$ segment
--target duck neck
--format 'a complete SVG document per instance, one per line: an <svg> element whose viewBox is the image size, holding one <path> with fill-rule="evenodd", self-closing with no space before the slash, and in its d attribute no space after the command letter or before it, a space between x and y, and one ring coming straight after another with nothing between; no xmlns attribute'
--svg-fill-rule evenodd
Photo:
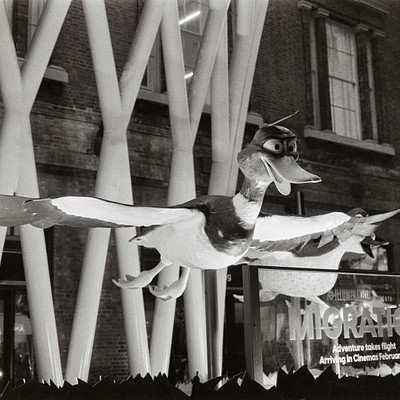
<svg viewBox="0 0 400 400"><path fill-rule="evenodd" d="M246 177L243 183L241 190L232 198L236 213L240 220L243 227L247 229L252 229L255 224L262 206L264 196L269 184L265 183L261 183L251 180Z"/></svg>

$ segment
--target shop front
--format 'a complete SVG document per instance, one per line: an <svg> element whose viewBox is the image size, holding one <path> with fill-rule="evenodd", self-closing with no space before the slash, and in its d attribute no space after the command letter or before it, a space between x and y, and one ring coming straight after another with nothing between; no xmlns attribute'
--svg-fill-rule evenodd
<svg viewBox="0 0 400 400"><path fill-rule="evenodd" d="M391 256L390 247L374 248L374 257L347 255L343 259L337 272L326 267L319 270L301 270L293 268L287 269L283 267L245 267L247 276L244 287L244 298L250 311L245 319L245 330L248 356L246 361L248 370L252 371L254 378L268 387L275 386L278 370L290 371L306 366L315 378L329 367L339 376L384 375L397 374L400 370L400 312L398 290L400 275L391 271ZM293 286L293 296L265 291L263 283L274 279L279 279ZM308 287L313 285L313 280L322 287L327 283L330 289L318 296L307 296ZM304 298L300 295L301 289L305 294Z"/></svg>

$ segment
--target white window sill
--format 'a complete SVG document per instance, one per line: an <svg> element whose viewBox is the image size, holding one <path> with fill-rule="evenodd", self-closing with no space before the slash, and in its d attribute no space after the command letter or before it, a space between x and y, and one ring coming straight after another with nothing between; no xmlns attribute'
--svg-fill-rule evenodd
<svg viewBox="0 0 400 400"><path fill-rule="evenodd" d="M44 78L50 79L56 81L64 83L68 83L68 72L63 68L58 66L50 65L49 65L46 70L44 76Z"/></svg>
<svg viewBox="0 0 400 400"><path fill-rule="evenodd" d="M44 77L45 78L50 80L57 81L63 83L68 83L68 72L63 68L59 66L53 65L48 65L45 72ZM25 59L18 57L18 61L20 68L23 63Z"/></svg>
<svg viewBox="0 0 400 400"><path fill-rule="evenodd" d="M379 144L375 142L368 140L358 140L335 134L334 132L330 131L320 131L313 128L305 128L304 133L304 138L312 138L327 142L339 144L347 146L364 150L376 152L382 154L393 156L395 155L395 149L389 144Z"/></svg>
<svg viewBox="0 0 400 400"><path fill-rule="evenodd" d="M162 104L168 105L168 94L164 93L158 93L154 92L144 89L140 89L138 94L138 98L144 100ZM251 112L247 112L246 123L259 126L263 122L263 118L259 114ZM203 112L207 114L211 114L210 104L205 104L203 108Z"/></svg>
<svg viewBox="0 0 400 400"><path fill-rule="evenodd" d="M360 4L380 13L385 14L389 14L390 11L389 4L388 0L351 0L349 1L358 4Z"/></svg>

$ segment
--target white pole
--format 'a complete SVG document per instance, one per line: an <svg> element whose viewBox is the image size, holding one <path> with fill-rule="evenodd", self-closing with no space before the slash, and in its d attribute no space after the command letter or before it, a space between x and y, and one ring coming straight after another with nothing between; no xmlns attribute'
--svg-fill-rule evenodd
<svg viewBox="0 0 400 400"><path fill-rule="evenodd" d="M166 78L168 91L172 141L172 162L170 174L170 184L168 194L168 205L177 204L192 199L195 195L194 171L192 151L194 140L191 134L189 110L188 106L186 84L184 78L185 73L176 0L168 0L161 23L161 32ZM153 374L163 373L167 374L169 366L173 332L176 301L172 300L166 302L160 299L156 299L151 340L151 364ZM170 266L159 273L158 286L169 285L179 277L179 266Z"/></svg>
<svg viewBox="0 0 400 400"><path fill-rule="evenodd" d="M0 89L4 106L4 113L0 133L0 191L4 194L13 194L15 190L20 156L20 149L19 140L21 128L20 124L22 111L22 82L13 40L8 21L4 0L1 0L0 6ZM0 249L2 254L7 228L2 226L0 229Z"/></svg>
<svg viewBox="0 0 400 400"><path fill-rule="evenodd" d="M242 143L251 87L257 54L268 3L264 0L258 1L256 10L254 1L238 0L238 9L237 38L234 42L229 90L227 82L223 77L227 77L227 56L221 46L215 63L211 84L212 136L213 162L210 179L209 193L216 193L232 195L236 192L237 171L236 155L240 148ZM222 372L223 340L223 330L225 306L226 276L227 269L217 270L207 274L207 308L209 328L209 354L213 357L210 361L210 368L214 376L219 376ZM224 99L230 99L229 112ZM226 137L225 132L230 132L230 137Z"/></svg>
<svg viewBox="0 0 400 400"><path fill-rule="evenodd" d="M125 138L127 123L122 113L122 107L108 24L105 6L104 2L84 1L83 4L91 49L103 120L106 126L113 125L110 121L119 119L119 130L113 133ZM121 295L130 375L135 376L139 374L144 375L151 372L147 336L143 295L142 290L121 290ZM127 274L135 276L140 273L140 262L137 246L130 244L128 240L136 234L136 228L116 229L116 241L118 257L119 273L121 277ZM133 204L128 151L125 145L116 165L121 169L121 183L119 187L118 201L129 204Z"/></svg>
<svg viewBox="0 0 400 400"><path fill-rule="evenodd" d="M236 33L239 35L250 35L254 28L254 18L255 0L237 0L237 18Z"/></svg>
<svg viewBox="0 0 400 400"><path fill-rule="evenodd" d="M22 225L20 229L21 245L29 307L32 325L33 339L38 378L47 382L53 381L58 386L62 385L63 379L54 310L48 263L47 259L44 233L42 229L35 228L29 225ZM30 127L28 117L26 116L23 133L24 147L22 154L24 161L23 168L20 173L17 191L17 195L32 197L39 197L39 193Z"/></svg>
<svg viewBox="0 0 400 400"><path fill-rule="evenodd" d="M24 62L21 68L21 72L24 95L24 102L32 108L38 90L49 62L51 54L56 43L57 39L72 0L47 0L38 24L29 46Z"/></svg>
<svg viewBox="0 0 400 400"><path fill-rule="evenodd" d="M99 84L99 91L106 116L104 120L104 133L95 190L95 196L110 199L126 199L126 189L122 187L121 181L125 183L130 179L127 144L125 134L136 99L164 8L164 2L157 0L148 0L145 4L120 81L121 101L117 104L122 108L118 115L108 109L112 106L103 95L108 93L107 83L99 82L99 78L104 78L101 72L102 63L101 47L94 37L97 31L90 25L89 30L92 45L97 44L92 54L96 63L97 80ZM91 229L88 238L78 293L77 302L66 369L66 380L73 382L78 378L84 380L88 378L103 277L109 239L109 230ZM142 352L142 361L137 368L133 360L135 347L143 345L143 335L136 343L134 339L128 340L130 367L143 373L149 367L146 350ZM133 297L123 293L124 319L130 331L128 335L136 335L135 326L131 327L132 317L127 314L129 309L125 308ZM125 259L127 254L122 252L119 244L120 271L124 273L128 269L132 272ZM94 23L91 15L95 6L95 0L85 0L89 3L85 6L92 25ZM117 94L114 87L111 91L115 103ZM117 235L118 241L126 239L122 233ZM120 166L120 159L125 161Z"/></svg>
<svg viewBox="0 0 400 400"><path fill-rule="evenodd" d="M223 28L226 14L231 0L214 0L210 2L210 7L197 57L193 75L190 85L188 95L191 120L192 135L195 137L196 135L204 104L210 80L218 49L220 39Z"/></svg>
<svg viewBox="0 0 400 400"><path fill-rule="evenodd" d="M29 114L66 14L69 7L70 1L59 1L50 0L44 10L44 14L38 27L38 33L33 39L27 53L26 60L20 76L16 55L10 42L11 35L8 23L4 21L5 15L4 1L0 6L0 54L2 59L10 65L0 64L0 82L5 109L5 117L2 128L2 138L0 144L0 156L3 152L9 155L2 157L0 168L0 180L1 192L12 194L16 188L18 194L34 197L39 195L29 118ZM21 227L21 242L33 330L33 336L36 352L38 376L39 380L52 381L60 387L63 381L51 289L43 231L32 227ZM23 157L24 161L24 169L19 167L19 161ZM8 157L16 157L9 164ZM18 171L20 181L17 183ZM9 175L5 180L3 175ZM14 93L9 92L13 87Z"/></svg>
<svg viewBox="0 0 400 400"><path fill-rule="evenodd" d="M255 0L254 27L249 35L237 35L234 48L231 59L230 86L230 131L233 142L232 149L233 153L229 184L231 188L236 187L238 172L236 158L236 154L241 150L248 107L257 56L267 10L269 2L269 0Z"/></svg>
<svg viewBox="0 0 400 400"><path fill-rule="evenodd" d="M234 190L228 193L228 182L226 177L230 167L230 163L231 151L230 152L231 143L229 131L229 93L227 35L226 17L225 22L211 78L210 86L211 104L211 118L212 144L211 148L213 161L210 175L209 190L209 194L219 194L234 195Z"/></svg>
<svg viewBox="0 0 400 400"><path fill-rule="evenodd" d="M191 132L194 137L197 131L209 83L219 46L221 35L225 24L225 20L230 1L226 0L224 1L214 1L210 2L210 7L194 71L191 84L189 90L189 105L191 121ZM189 377L195 376L198 372L201 377L201 371L204 370L204 374L208 379L208 365L207 354L201 345L207 346L207 333L206 312L203 275L199 269L191 272L188 282L187 288L184 294L185 308L186 338L188 346L188 355Z"/></svg>
<svg viewBox="0 0 400 400"><path fill-rule="evenodd" d="M131 115L140 87L142 80L137 78L142 77L146 68L157 33L165 7L166 0L146 0L139 23L136 29L135 34L130 49L125 66L120 79L120 86L123 108L127 114Z"/></svg>
<svg viewBox="0 0 400 400"><path fill-rule="evenodd" d="M226 16L225 21L210 83L211 108L212 152L212 165L209 186L209 194L216 194L233 195L228 190L228 182L226 178L229 174L231 151L231 144L229 132L229 92L228 69L227 32ZM207 323L208 355L209 370L210 378L222 375L223 338L226 280L227 268L216 271L205 271Z"/></svg>

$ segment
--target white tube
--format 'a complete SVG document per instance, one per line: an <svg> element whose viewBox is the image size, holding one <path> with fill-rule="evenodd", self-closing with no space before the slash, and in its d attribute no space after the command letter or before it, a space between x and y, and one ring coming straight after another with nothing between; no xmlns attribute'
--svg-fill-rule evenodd
<svg viewBox="0 0 400 400"><path fill-rule="evenodd" d="M231 195L235 194L237 175L236 153L240 150L244 131L244 123L246 116L259 42L268 2L259 3L257 9L257 24L253 26L252 21L254 17L253 13L254 1L248 2L238 0L238 23L237 30L238 38L234 42L234 48L231 65L230 90L228 90L227 83L224 79L227 75L226 47L220 46L213 72L211 83L212 135L213 161L210 179L209 194L217 193ZM207 308L209 328L208 336L209 344L209 353L212 358L209 363L213 376L219 376L222 372L223 328L225 302L226 276L227 270L225 269L207 274ZM227 104L223 100L230 98L230 111L226 111ZM228 139L224 133L230 130ZM230 115L230 123L227 121ZM230 179L225 178L230 175Z"/></svg>
<svg viewBox="0 0 400 400"><path fill-rule="evenodd" d="M225 19L230 0L221 0L215 4L215 8L210 8L197 57L193 76L190 85L188 94L192 134L195 136L201 116L214 64Z"/></svg>
<svg viewBox="0 0 400 400"><path fill-rule="evenodd" d="M147 65L150 54L152 49L165 7L166 0L146 0L139 23L136 29L135 33L125 66L120 79L120 86L123 108L127 114L131 115L141 84L141 79L137 79L138 75L142 78Z"/></svg>
<svg viewBox="0 0 400 400"><path fill-rule="evenodd" d="M43 230L27 225L20 226L21 244L27 291L32 327L33 339L35 350L35 357L37 366L38 378L47 382L53 381L57 386L61 386L63 382L61 363L55 318L49 271L44 234ZM23 147L22 156L24 160L23 169L21 169L17 190L17 195L32 197L39 197L39 193L34 156L32 140L28 115L23 121L22 131Z"/></svg>
<svg viewBox="0 0 400 400"><path fill-rule="evenodd" d="M14 44L13 39L8 20L4 0L0 1L0 84L0 88L2 96L2 100L6 111L11 108L20 109L22 102L22 85L21 76Z"/></svg>
<svg viewBox="0 0 400 400"><path fill-rule="evenodd" d="M90 0L83 3L90 44L103 120L105 125L117 128L114 122L122 113L122 106L114 59L105 6L104 2ZM129 366L129 371L132 376L139 374L144 375L151 372L147 336L145 314L142 290L121 290L122 305ZM130 244L128 240L136 234L136 228L116 229L116 240L118 257L119 275L123 277L127 274L135 276L140 273L140 262L137 246ZM123 158L118 160L118 164L121 171L121 183L118 190L118 201L129 204L133 204L128 150L124 145ZM113 131L109 130L110 135L120 135L126 143L124 132L120 128ZM125 131L128 121L118 121Z"/></svg>
<svg viewBox="0 0 400 400"><path fill-rule="evenodd" d="M251 33L254 28L254 18L255 0L237 0L237 20L236 31L237 35L251 35Z"/></svg>
<svg viewBox="0 0 400 400"><path fill-rule="evenodd" d="M15 190L20 158L20 150L19 139L21 130L22 100L22 88L21 77L13 40L8 20L4 1L0 1L0 90L4 107L4 113L0 133L0 192L3 194L13 194ZM2 254L7 228L2 226L0 229L0 249Z"/></svg>
<svg viewBox="0 0 400 400"><path fill-rule="evenodd" d="M178 12L175 0L168 0L161 23L161 33L166 77L169 100L169 105L173 151L168 196L168 204L177 204L193 198L195 194L194 171L192 149L194 141L190 128L190 121L184 70L182 46L180 35ZM152 331L150 355L153 374L163 373L168 374L174 322L176 301L172 300L165 302L160 299L156 299ZM179 277L179 266L170 266L160 273L158 281L159 286L169 285Z"/></svg>
<svg viewBox="0 0 400 400"><path fill-rule="evenodd" d="M202 111L208 87L219 47L221 35L225 25L227 11L230 1L219 1L211 4L204 31L189 91L189 104L191 120L191 129L193 137L196 134ZM203 354L203 345L207 350L207 331L205 298L202 275L199 271L193 271L189 279L188 285L184 295L185 303L185 308L186 332L188 348L189 376L193 377L198 373L203 380L209 378L208 373L208 366L213 361L207 359L206 353Z"/></svg>
<svg viewBox="0 0 400 400"><path fill-rule="evenodd" d="M5 116L2 128L2 136L0 144L0 189L2 193L12 193L17 189L18 194L34 197L39 195L29 118L29 114L69 6L69 1L58 2L51 0L48 5L47 10L38 27L42 32L48 28L45 34L38 34L29 48L21 79L15 51L11 50L9 23L4 21L5 14L4 1L0 6L0 58L10 65L5 65L0 60L0 88L2 92L5 109ZM31 227L21 227L21 242L33 330L33 338L36 350L38 376L39 380L52 381L60 387L63 381L51 289L43 231ZM23 157L24 161L24 169L18 167L18 162ZM2 244L4 241L4 230L2 230ZM19 174L18 188L17 183L18 170ZM15 159L8 162L10 157ZM2 157L4 152L6 156Z"/></svg>
<svg viewBox="0 0 400 400"><path fill-rule="evenodd" d="M230 92L230 127L231 139L234 143L232 147L233 154L229 182L230 187L235 187L237 181L238 171L236 159L236 155L240 150L242 146L243 137L246 120L249 101L258 51L269 1L270 0L255 0L255 17L254 28L249 35L241 36L236 37L235 44L231 59Z"/></svg>
<svg viewBox="0 0 400 400"><path fill-rule="evenodd" d="M73 323L70 340L65 376L65 380L72 384L77 384L77 378L87 382L88 377L92 352L100 298L104 273L104 265L107 254L110 231L109 229L93 228L88 231L87 245L84 257L79 286Z"/></svg>
<svg viewBox="0 0 400 400"><path fill-rule="evenodd" d="M27 52L26 56L26 60L23 64L21 70L22 81L24 93L24 103L31 109L35 100L38 89L42 80L63 23L71 2L71 0L47 0L46 4Z"/></svg>
<svg viewBox="0 0 400 400"><path fill-rule="evenodd" d="M96 75L104 120L104 134L95 189L95 196L111 199L117 199L121 191L126 189L122 187L121 180L126 183L129 173L129 161L120 166L119 159L128 160L128 152L125 134L136 99L158 27L164 7L164 2L152 0L147 1L137 28L120 82L121 100L118 104L117 109L113 109L117 96L114 75L114 65L110 64L111 59L109 38L107 38L107 54L103 57L101 45L96 40L96 34L98 26L95 21L96 16L100 16L102 23L102 29L107 28L104 7L97 13L93 0L86 0L85 10L89 26L90 41L93 45L92 54L94 58ZM89 234L82 271L67 363L66 374L66 380L73 382L77 378L87 380L89 370L100 297L109 237L109 230L102 230L92 229ZM109 58L106 78L113 79L113 83L98 82L104 77L102 62L106 62L105 57ZM119 245L119 254L123 273L127 269L124 252ZM148 361L143 351L144 360L139 369L148 368ZM123 295L123 301L126 306L128 295ZM131 321L125 315L125 322L129 325ZM105 98L111 92L111 101ZM143 338L139 338L139 344L143 344ZM128 340L128 346L136 342ZM130 360L134 357L130 353ZM129 335L136 334L130 331Z"/></svg>
<svg viewBox="0 0 400 400"><path fill-rule="evenodd" d="M233 195L229 193L227 175L228 177L231 161L231 144L229 132L229 92L228 69L227 34L226 15L225 22L210 82L211 106L212 164L208 194ZM222 375L223 339L226 282L227 268L216 271L205 271L207 329L209 378Z"/></svg>
<svg viewBox="0 0 400 400"><path fill-rule="evenodd" d="M121 295L126 341L129 369L130 375L135 376L139 374L143 376L151 372L151 368L148 342L143 294L141 289L132 290L120 289ZM128 274L136 277L141 272L139 254L137 246L129 242L132 237L136 235L136 228L121 228L115 230L118 257L119 275L123 277ZM129 164L129 160L128 151L124 152L125 157L119 160L122 171L121 184L119 192L118 201L129 204L133 203L132 188Z"/></svg>

